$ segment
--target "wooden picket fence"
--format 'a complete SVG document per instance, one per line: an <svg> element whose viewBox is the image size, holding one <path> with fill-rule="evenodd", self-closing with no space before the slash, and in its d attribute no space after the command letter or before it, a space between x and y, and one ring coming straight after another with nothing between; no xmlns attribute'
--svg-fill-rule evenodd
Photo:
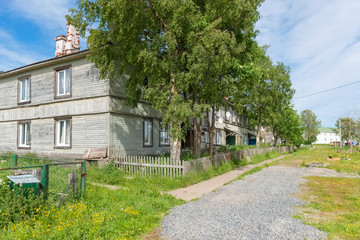
<svg viewBox="0 0 360 240"><path fill-rule="evenodd" d="M183 175L184 168L183 161L176 162L172 160L168 157L163 157L141 156L120 156L117 162L119 168L131 174L136 173L143 175L160 175L166 177L175 177Z"/></svg>

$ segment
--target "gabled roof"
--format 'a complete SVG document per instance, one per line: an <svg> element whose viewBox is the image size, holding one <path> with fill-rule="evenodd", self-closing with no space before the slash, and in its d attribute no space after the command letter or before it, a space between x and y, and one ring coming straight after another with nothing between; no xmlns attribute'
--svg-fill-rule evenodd
<svg viewBox="0 0 360 240"><path fill-rule="evenodd" d="M25 71L26 71L42 67L48 65L58 62L66 61L67 60L79 58L87 55L91 51L88 49L87 49L74 53L68 54L61 56L48 59L33 63L20 67L8 71L2 72L0 72L0 79Z"/></svg>
<svg viewBox="0 0 360 240"><path fill-rule="evenodd" d="M335 133L336 128L322 127L317 128L319 129L320 133Z"/></svg>

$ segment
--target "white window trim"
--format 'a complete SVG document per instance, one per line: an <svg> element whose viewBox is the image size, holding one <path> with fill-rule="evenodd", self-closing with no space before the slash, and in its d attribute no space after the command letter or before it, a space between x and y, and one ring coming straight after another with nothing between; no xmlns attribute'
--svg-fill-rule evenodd
<svg viewBox="0 0 360 240"><path fill-rule="evenodd" d="M23 79L18 80L20 81L20 91L19 102L21 103L25 102L29 102L30 100L30 88L31 86L30 77L27 77ZM23 95L24 91L25 91L25 99L23 99ZM25 82L25 86L24 88L24 84ZM25 90L24 89L25 87Z"/></svg>
<svg viewBox="0 0 360 240"><path fill-rule="evenodd" d="M57 73L57 83L56 90L57 96L67 96L71 94L71 77L70 68L64 68L66 69L58 70ZM64 93L60 93L60 73L63 72L64 72L64 78L63 85ZM68 73L69 75L69 93L66 93L67 86L66 83L66 79Z"/></svg>
<svg viewBox="0 0 360 240"><path fill-rule="evenodd" d="M18 134L19 134L18 141L18 147L20 147L29 148L31 143L30 126L30 122L24 122L17 124L19 125L19 129ZM26 140L28 136L29 138L29 142L30 143L26 144Z"/></svg>
<svg viewBox="0 0 360 240"><path fill-rule="evenodd" d="M169 130L169 126L167 123L164 129L163 124L163 122L160 122L160 129L159 134L160 132L159 136L160 146L169 146L170 144ZM167 143L166 141L162 141L161 135L165 133L165 129L167 133L167 137L163 137L163 140L166 140L167 139Z"/></svg>
<svg viewBox="0 0 360 240"><path fill-rule="evenodd" d="M55 124L56 126L56 130L55 128L56 133L56 137L55 142L56 147L71 147L71 119L58 119ZM60 135L61 137L60 129L60 125L62 121L64 124L64 125L63 129L62 134L64 134L64 143L60 142ZM67 130L66 132L67 126L68 123L70 129L69 134L69 136L67 136ZM68 138L68 143L66 143L66 139Z"/></svg>
<svg viewBox="0 0 360 240"><path fill-rule="evenodd" d="M216 131L215 137L214 141L215 139L215 145L221 145L221 131Z"/></svg>
<svg viewBox="0 0 360 240"><path fill-rule="evenodd" d="M153 121L149 119L144 119L143 124L143 146L146 147L152 147L153 145ZM148 131L148 141L145 140L145 131ZM148 123L147 126L148 126L147 129L145 128L146 124L146 122Z"/></svg>

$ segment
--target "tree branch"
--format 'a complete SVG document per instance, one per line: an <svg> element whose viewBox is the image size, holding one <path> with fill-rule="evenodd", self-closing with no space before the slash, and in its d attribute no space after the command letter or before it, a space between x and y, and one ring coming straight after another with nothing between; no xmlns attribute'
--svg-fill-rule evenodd
<svg viewBox="0 0 360 240"><path fill-rule="evenodd" d="M168 27L164 20L162 18L156 11L153 6L153 4L150 0L148 1L152 11L154 14L158 19L164 27L167 32L169 31Z"/></svg>

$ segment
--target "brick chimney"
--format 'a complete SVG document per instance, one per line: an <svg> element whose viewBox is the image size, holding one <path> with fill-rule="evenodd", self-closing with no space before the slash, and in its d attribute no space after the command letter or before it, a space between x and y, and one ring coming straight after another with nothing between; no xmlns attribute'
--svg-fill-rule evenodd
<svg viewBox="0 0 360 240"><path fill-rule="evenodd" d="M66 54L68 54L81 51L80 50L80 39L78 30L73 26L67 23L67 40L65 50L66 48Z"/></svg>
<svg viewBox="0 0 360 240"><path fill-rule="evenodd" d="M55 38L56 42L56 48L55 57L58 57L64 55L73 53L81 51L80 50L80 42L79 33L75 27L67 23L67 36L61 35L60 35Z"/></svg>
<svg viewBox="0 0 360 240"><path fill-rule="evenodd" d="M55 38L56 42L56 48L55 57L58 57L64 55L65 53L66 37L64 35L60 35Z"/></svg>

